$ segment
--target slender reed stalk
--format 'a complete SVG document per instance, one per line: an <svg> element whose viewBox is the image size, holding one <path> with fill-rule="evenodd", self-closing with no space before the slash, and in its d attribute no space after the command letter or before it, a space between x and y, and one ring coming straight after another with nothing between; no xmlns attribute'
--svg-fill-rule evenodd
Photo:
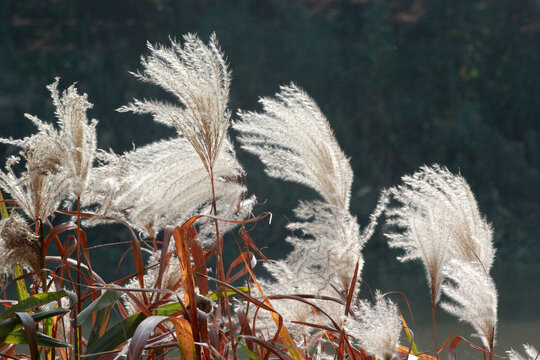
<svg viewBox="0 0 540 360"><path fill-rule="evenodd" d="M76 234L77 256L77 263L76 286L77 302L76 306L75 317L75 322L79 314L82 310L81 291L81 249L80 242L81 220L81 210L80 195L77 199L77 227ZM81 327L76 321L75 334L76 334L75 347L75 358L78 360L80 359L80 354L82 350L82 338Z"/></svg>
<svg viewBox="0 0 540 360"><path fill-rule="evenodd" d="M437 360L439 359L438 345L438 341L436 321L436 305L437 301L435 296L432 291L431 300L432 317L433 325L433 332L434 338L435 352Z"/></svg>

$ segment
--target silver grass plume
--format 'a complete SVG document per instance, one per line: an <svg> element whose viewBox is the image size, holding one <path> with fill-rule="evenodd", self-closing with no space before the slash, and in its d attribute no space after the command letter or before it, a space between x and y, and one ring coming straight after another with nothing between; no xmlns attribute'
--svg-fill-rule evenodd
<svg viewBox="0 0 540 360"><path fill-rule="evenodd" d="M71 86L60 95L58 89L59 77L55 82L47 87L50 92L56 109L55 113L57 117L60 129L59 133L58 144L64 156L62 164L66 171L66 175L71 184L71 190L76 197L80 197L85 188L86 182L93 163L97 145L96 134L96 129L97 121L94 119L90 121L87 118L86 113L93 105L87 101L87 94L79 95L74 85Z"/></svg>
<svg viewBox="0 0 540 360"><path fill-rule="evenodd" d="M266 295L287 293L337 297L336 289L344 293L350 287L356 263L361 273L363 262L361 251L364 244L372 234L378 217L384 208L386 196L382 197L368 227L361 234L356 218L351 215L349 209L350 193L353 175L348 159L339 146L327 121L313 99L295 85L280 87L280 92L273 98L260 99L264 109L263 113L239 112L241 120L233 124L233 128L240 132L239 140L243 149L257 155L265 165L265 172L273 177L302 184L316 190L324 201L301 202L295 212L300 221L287 226L297 233L286 239L294 246L294 251L283 260L264 264L276 280L263 284ZM288 328L296 339L303 339L309 330L290 321L320 321L313 314L311 307L296 301L273 301L276 311L283 316ZM315 299L314 303L328 313L339 324L344 310L342 306L330 301ZM360 274L355 285L358 289ZM266 322L270 327L272 322Z"/></svg>
<svg viewBox="0 0 540 360"><path fill-rule="evenodd" d="M295 277L291 279L283 279L284 284L288 283L289 288L293 286L302 287L304 292L318 295L335 293L331 285L336 286L340 289L347 289L350 285L356 264L359 261L359 268L363 268L363 260L359 255L364 244L360 242L359 226L355 218L351 216L349 212L322 202L301 202L295 210L295 216L304 222L289 223L287 228L303 236L290 236L286 239L294 248L284 261L278 261L274 264L284 263L282 265L290 268ZM280 279L281 274L275 273L275 278ZM267 268L273 273L273 264Z"/></svg>
<svg viewBox="0 0 540 360"><path fill-rule="evenodd" d="M411 176L403 176L403 185L389 189L389 194L400 204L396 207L387 208L386 213L389 218L388 223L396 226L397 230L387 234L390 247L403 249L405 253L398 259L405 261L419 259L423 261L428 281L430 285L433 299L436 303L440 296L440 287L442 280L442 268L448 259L454 258L481 262L488 272L491 267L495 252L492 242L492 231L490 226L480 214L474 196L463 176L451 174L446 168L435 165L430 167L424 166Z"/></svg>
<svg viewBox="0 0 540 360"><path fill-rule="evenodd" d="M50 124L45 123L35 116L24 114L28 119L34 123L38 130L36 134L19 140L7 139L0 139L0 142L17 146L23 149L20 153L25 162L26 169L19 177L14 173L12 166L20 161L21 157L11 157L6 164L6 172L0 171L0 187L11 195L31 219L45 219L54 213L59 204L69 193L70 189L75 196L80 196L84 188L87 177L92 164L96 147L96 123L95 119L89 123L86 117L86 110L92 106L87 100L87 96L78 94L75 87L71 86L60 96L57 89L59 79L48 86L55 106L59 128L58 130Z"/></svg>
<svg viewBox="0 0 540 360"><path fill-rule="evenodd" d="M86 207L97 203L97 213L106 216L125 218L135 228L146 235L154 235L167 225L179 224L198 213L209 213L212 197L209 188L207 171L189 142L183 137L160 141L137 149L119 156L112 153L100 153L98 156L103 164L93 169L89 188L81 200ZM247 189L236 180L243 174L243 169L238 162L230 142L225 140L222 152L214 165L215 184L218 204L223 211L220 215L232 219L245 218L250 212L254 199L240 201L242 195Z"/></svg>
<svg viewBox="0 0 540 360"><path fill-rule="evenodd" d="M506 352L510 360L536 360L540 358L540 352L537 350L532 346L528 344L523 344L523 347L526 355L524 356L512 349Z"/></svg>
<svg viewBox="0 0 540 360"><path fill-rule="evenodd" d="M225 140L230 117L230 113L227 106L229 92L230 76L228 68L214 33L211 37L207 46L195 35L189 34L184 36L184 46L171 39L172 48L168 48L160 45L155 46L148 44L151 55L141 60L145 71L135 74L139 79L158 85L174 95L181 102L181 106L154 101L136 100L132 103L119 109L119 111L131 111L135 113L151 113L156 121L173 127L190 142L202 160L206 169L210 173L218 157L222 145Z"/></svg>
<svg viewBox="0 0 540 360"><path fill-rule="evenodd" d="M348 335L352 337L367 354L382 359L391 359L396 353L401 335L402 323L397 306L391 300L387 299L377 291L375 297L375 303L373 304L365 300L360 301L358 307L352 309L354 316L350 316L345 319L343 326Z"/></svg>
<svg viewBox="0 0 540 360"><path fill-rule="evenodd" d="M494 346L497 320L497 293L495 285L491 277L487 272L483 265L478 262L469 262L464 260L452 259L444 266L443 271L445 280L442 286L442 292L453 302L442 302L441 307L451 314L472 325L478 335L481 339L485 347L492 351Z"/></svg>
<svg viewBox="0 0 540 360"><path fill-rule="evenodd" d="M240 112L241 121L236 122L233 127L242 134L238 139L242 144L243 149L257 155L266 166L265 171L269 176L302 184L316 190L327 203L343 209L348 209L353 175L351 167L347 158L339 146L327 121L313 99L292 83L288 86L282 86L274 98L264 98L259 101L263 105L264 113L246 112Z"/></svg>
<svg viewBox="0 0 540 360"><path fill-rule="evenodd" d="M0 266L0 276L10 275L13 265L21 263L29 267L35 271L41 269L44 265L42 262L41 249L41 245L38 240L38 237L30 231L29 226L22 216L16 213L12 213L10 217L0 220L0 258L2 262Z"/></svg>

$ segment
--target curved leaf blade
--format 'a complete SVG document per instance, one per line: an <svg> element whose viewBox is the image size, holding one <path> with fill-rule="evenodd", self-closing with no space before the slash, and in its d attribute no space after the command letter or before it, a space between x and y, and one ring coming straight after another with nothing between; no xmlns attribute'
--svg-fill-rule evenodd
<svg viewBox="0 0 540 360"><path fill-rule="evenodd" d="M81 311L77 317L77 325L82 325L93 313L98 311L102 309L115 303L117 299L121 297L122 293L123 292L107 290L96 300L91 303L88 307Z"/></svg>
<svg viewBox="0 0 540 360"><path fill-rule="evenodd" d="M0 314L0 321L15 313L28 310L58 299L67 295L66 291L62 290L61 291L45 293L35 294L24 300L19 302L15 305Z"/></svg>

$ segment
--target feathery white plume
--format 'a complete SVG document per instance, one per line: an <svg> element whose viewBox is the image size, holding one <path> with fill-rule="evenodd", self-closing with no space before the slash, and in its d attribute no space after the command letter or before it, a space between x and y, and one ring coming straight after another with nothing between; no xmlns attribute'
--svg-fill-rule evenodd
<svg viewBox="0 0 540 360"><path fill-rule="evenodd" d="M372 235L376 220L384 208L386 196L380 202L368 226L361 235L356 218L351 215L349 210L350 194L353 175L349 161L339 146L326 119L314 101L304 92L294 85L280 87L281 91L273 98L265 98L260 101L264 109L264 113L240 112L241 120L233 124L233 128L239 132L242 148L257 155L266 166L265 170L270 176L299 183L316 190L324 201L301 202L294 212L301 221L287 225L295 233L286 239L295 249L283 260L264 264L276 280L262 285L266 295L279 294L302 294L340 298L339 292L345 293L350 287L356 264L360 267L357 282L353 286L358 290L363 261L361 251L368 238ZM272 301L275 310L281 314L294 337L301 340L310 331L306 328L292 323L290 321L307 321L320 322L321 318L314 315L310 306L297 301L287 300ZM343 306L330 300L315 299L311 301L324 311L339 325L344 311Z"/></svg>
<svg viewBox="0 0 540 360"><path fill-rule="evenodd" d="M52 95L53 102L56 108L56 114L60 129L59 146L65 156L62 166L66 169L66 175L71 184L71 190L76 197L80 197L85 188L87 178L93 163L97 145L96 134L97 120L88 121L86 113L93 105L87 101L87 94L79 95L74 85L71 86L60 95L58 91L58 85L59 79L57 78L55 82L47 87Z"/></svg>
<svg viewBox="0 0 540 360"><path fill-rule="evenodd" d="M38 240L38 237L31 232L27 223L18 213L12 213L10 217L0 220L0 258L2 262L0 266L0 277L11 273L12 266L19 263L25 264L35 271L41 269L43 266L41 254L41 245Z"/></svg>
<svg viewBox="0 0 540 360"><path fill-rule="evenodd" d="M524 344L523 346L526 355L524 356L512 349L508 351L507 352L508 356L510 360L536 360L540 358L540 352L530 345L528 344Z"/></svg>
<svg viewBox="0 0 540 360"><path fill-rule="evenodd" d="M390 300L385 298L377 290L375 298L375 305L365 300L360 301L358 308L353 309L354 317L346 317L343 326L347 333L357 341L360 347L370 355L382 359L391 359L396 352L398 346L402 328L402 323L397 306Z"/></svg>
<svg viewBox="0 0 540 360"><path fill-rule="evenodd" d="M44 219L51 215L68 193L70 189L75 196L80 196L84 189L86 180L93 161L96 147L96 121L88 122L85 111L92 106L87 100L87 94L79 95L73 85L60 96L57 89L59 79L49 86L55 107L59 127L58 131L51 125L43 122L37 117L26 114L26 117L36 125L38 133L20 140L6 139L0 139L1 142L22 147L21 154L25 161L26 170L20 176L16 176L11 166L21 160L17 156L9 159L6 165L7 172L0 171L0 187L10 194L19 204L27 215L32 219Z"/></svg>
<svg viewBox="0 0 540 360"><path fill-rule="evenodd" d="M398 259L402 261L421 259L424 264L434 300L438 301L440 294L440 285L442 281L442 269L445 262L452 257L469 261L480 261L488 272L491 267L495 251L492 244L492 231L490 226L481 216L472 192L463 177L454 175L445 168L434 165L430 167L424 166L412 176L403 176L403 185L389 189L389 194L400 204L396 207L387 209L386 212L389 217L388 223L397 226L398 230L387 234L390 247L403 249L406 253Z"/></svg>
<svg viewBox="0 0 540 360"><path fill-rule="evenodd" d="M445 279L442 286L442 292L452 300L452 302L442 302L441 305L446 311L464 321L470 323L473 327L485 346L489 349L492 349L494 344L497 320L497 293L495 285L491 277L487 272L483 265L478 262L469 262L465 260L453 259L444 265L443 272Z"/></svg>
<svg viewBox="0 0 540 360"><path fill-rule="evenodd" d="M171 48L148 45L151 55L141 61L144 68L144 72L135 74L140 79L160 86L178 98L183 107L156 101L136 100L132 103L119 109L119 111L131 111L137 113L151 113L156 121L173 127L190 142L202 160L206 169L210 173L219 154L222 145L225 140L230 117L230 113L227 106L229 92L230 76L228 68L218 44L215 34L211 36L209 44L205 45L196 35L190 34L184 36L184 46L171 39Z"/></svg>
<svg viewBox="0 0 540 360"><path fill-rule="evenodd" d="M270 176L299 183L314 189L320 194L327 203L343 209L349 209L350 192L353 175L348 159L340 148L326 119L314 101L303 91L292 84L280 88L281 92L276 94L276 98L264 98L260 100L264 109L264 113L246 112L239 113L242 120L233 124L233 128L241 133L239 140L242 144L242 148L258 156L266 166L265 172Z"/></svg>
<svg viewBox="0 0 540 360"><path fill-rule="evenodd" d="M183 136L174 139L157 142L137 149L120 156L108 153L99 154L105 164L93 170L90 190L82 197L84 205L99 204L98 213L102 215L121 217L125 216L134 227L145 234L155 234L167 225L179 224L199 212L208 213L212 201L211 186L206 169L188 141ZM231 209L239 208L242 216L247 216L254 201L239 201L246 188L235 180L244 173L236 158L231 144L225 139L223 150L214 165L214 173L219 215L223 215L238 218Z"/></svg>

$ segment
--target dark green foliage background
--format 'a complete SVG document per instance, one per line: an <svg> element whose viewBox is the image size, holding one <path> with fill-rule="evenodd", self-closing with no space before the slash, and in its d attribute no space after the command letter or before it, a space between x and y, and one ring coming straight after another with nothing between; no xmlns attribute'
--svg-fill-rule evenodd
<svg viewBox="0 0 540 360"><path fill-rule="evenodd" d="M493 224L499 261L540 261L539 185L540 181L539 118L539 7L533 0L451 1L379 0L353 1L169 1L165 0L85 1L24 1L0 0L0 136L24 137L34 130L22 114L30 113L52 122L54 112L45 86L61 75L63 88L76 81L80 90L88 93L94 107L89 115L99 121L99 147L119 152L176 134L172 130L156 124L150 119L114 111L134 97L162 97L167 95L157 87L138 83L128 72L139 69L139 56L146 54L145 41L165 43L188 32L196 32L205 40L215 30L233 70L230 109L260 110L257 97L274 95L279 85L294 81L316 100L328 118L343 149L350 156L355 175L351 209L365 225L381 188L397 184L402 175L413 172L423 164L441 163L465 176L477 197L481 210ZM252 236L269 257L281 257L286 252L284 224L293 219L292 211L298 200L317 196L299 186L286 184L266 178L257 159L240 151L241 162L245 165L249 189L264 204L255 211L273 211L274 222L257 224ZM380 234L368 244L367 261L384 261L392 256ZM121 230L103 237L103 230L96 232L95 242L117 241L129 235ZM17 152L14 147L1 146L1 158ZM237 248L231 239L231 254ZM111 253L108 261L119 258Z"/></svg>

